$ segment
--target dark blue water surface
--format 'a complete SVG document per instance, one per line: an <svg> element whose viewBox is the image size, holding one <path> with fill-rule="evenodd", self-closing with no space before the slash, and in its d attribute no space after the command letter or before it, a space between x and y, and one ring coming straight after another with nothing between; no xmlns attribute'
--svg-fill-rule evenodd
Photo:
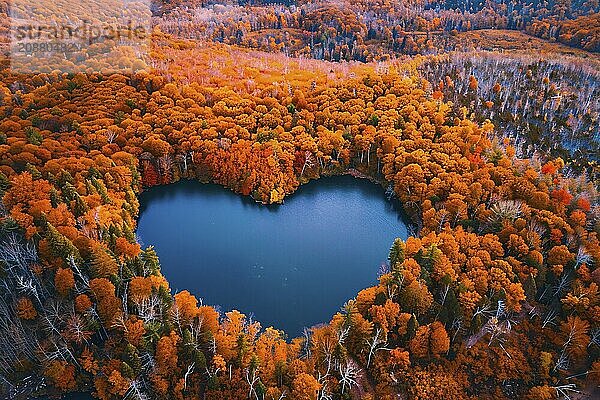
<svg viewBox="0 0 600 400"><path fill-rule="evenodd" d="M344 176L319 179L301 187L280 206L259 205L220 186L187 181L151 189L140 196L141 210L137 233L143 245L154 245L160 259L163 273L174 291L188 290L208 305L219 305L223 311L236 309L259 320L263 327L273 326L293 336L300 335L302 328L328 321L334 313L360 290L377 282L377 271L385 261L393 239L397 237L406 238L407 232L401 218L398 205L386 200L382 188L367 181Z"/></svg>

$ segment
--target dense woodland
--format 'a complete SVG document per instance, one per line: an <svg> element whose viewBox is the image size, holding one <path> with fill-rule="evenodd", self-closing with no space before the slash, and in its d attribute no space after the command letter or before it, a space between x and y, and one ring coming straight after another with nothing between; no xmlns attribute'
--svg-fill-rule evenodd
<svg viewBox="0 0 600 400"><path fill-rule="evenodd" d="M592 57L594 65L580 55L554 60L555 49L541 48L548 58L544 59L527 52L523 55L506 57L497 53L506 47L505 38L499 39L496 29L504 29L509 40L526 44L522 50L532 49L531 39L517 34L518 29L536 36L594 52L600 51L600 16L597 3L513 3L509 5L500 3L408 2L397 3L364 1L360 2L312 2L288 4L234 3L169 3L163 6L161 16L155 21L162 31L186 38L208 40L294 56L333 61L380 61L402 59L407 55L426 54L421 76L433 83L442 83L441 90L456 108L465 107L476 114L479 122L490 119L498 129L500 136L514 138L520 156L533 154L532 143L543 142L536 149L563 159L578 172L585 171L593 173L599 160L598 75L598 58ZM468 89L471 74L483 83L474 89ZM476 54L472 61L473 50L488 50L493 54ZM449 57L446 53L459 50L467 54ZM454 90L454 79L459 79L462 88ZM451 77L450 85L443 89L445 77ZM500 93L496 84L508 86ZM498 76L498 67L502 67L502 75Z"/></svg>
<svg viewBox="0 0 600 400"><path fill-rule="evenodd" d="M447 51L461 44L459 33L484 29L507 29L528 32L537 36L594 52L600 52L600 7L598 1L567 1L563 0L539 1L461 1L415 0L399 2L365 0L353 1L342 0L334 2L326 1L269 2L249 1L165 2L156 7L161 13L158 22L163 31L190 38L200 38L276 52L281 51L294 56L302 55L332 61L349 60L365 61L386 59L401 54L429 54Z"/></svg>
<svg viewBox="0 0 600 400"><path fill-rule="evenodd" d="M600 209L597 185L599 87L597 58L587 52L559 61L549 52L536 57L518 52L465 51L414 58L387 57L387 61L363 63L368 58L331 57L346 38L366 43L384 33L376 31L397 23L404 30L432 31L432 27L404 27L400 21L414 20L408 11L392 12L388 3L361 2L324 8L307 3L271 5L235 4L221 6L226 17L231 7L243 8L262 31L268 19L277 35L287 35L283 23L313 32L329 31L321 58L311 43L308 58L288 58L294 52L288 44L268 51L244 41L252 26L229 45L233 23L210 18L208 41L181 32L200 26L181 17L194 9L214 13L216 5L170 3L159 14L147 69L130 74L48 72L24 75L5 68L0 71L0 389L10 398L88 390L101 399L516 399L571 399L597 396L600 382ZM173 294L160 271L159 256L152 247L141 248L134 233L139 209L137 195L145 188L187 179L218 183L262 203L280 203L305 182L354 169L380 183L403 204L412 233L406 241L395 240L376 286L359 291L327 323L306 329L303 337L291 338L275 327L266 327L234 310L222 313L186 291ZM405 8L422 16L439 15L445 30L459 28L447 21L474 21L494 9L507 28L531 26L536 18L576 19L598 10L598 4L484 3L408 3ZM365 9L374 10L371 25L365 23ZM348 40L346 54L353 54L357 45ZM391 25L374 22L387 14ZM519 23L509 15L530 15ZM282 10L274 21L268 10Z"/></svg>

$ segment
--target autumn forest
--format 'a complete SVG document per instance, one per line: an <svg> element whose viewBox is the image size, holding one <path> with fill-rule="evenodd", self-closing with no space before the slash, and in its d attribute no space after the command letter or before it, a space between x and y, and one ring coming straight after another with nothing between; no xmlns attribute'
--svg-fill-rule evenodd
<svg viewBox="0 0 600 400"><path fill-rule="evenodd" d="M24 1L0 1L0 397L9 399L58 398L70 392L104 400L123 399L383 400L400 399L592 399L600 397L600 8L598 0L469 0L337 1L277 0L153 0L147 53L119 50L109 60L98 57L105 43L94 43L73 53L57 52L60 64L30 55L26 71L17 69L10 29ZM142 191L184 180L217 184L262 205L283 204L302 184L345 173L370 180L401 205L410 236L392 241L375 285L359 291L323 323L306 329L298 338L233 309L220 309L201 300L202 293L173 289L161 271L160 254L150 243L141 244L136 233ZM49 10L64 7L68 0L44 1ZM103 18L81 7L81 20ZM86 68L73 69L84 59Z"/></svg>

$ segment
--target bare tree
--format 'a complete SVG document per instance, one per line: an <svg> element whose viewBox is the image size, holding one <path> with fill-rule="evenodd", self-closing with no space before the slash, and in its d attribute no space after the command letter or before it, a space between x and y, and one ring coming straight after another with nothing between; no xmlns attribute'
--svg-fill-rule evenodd
<svg viewBox="0 0 600 400"><path fill-rule="evenodd" d="M306 151L305 154L305 159L300 176L301 177L302 177L304 173L306 168L312 168L314 165L314 157L310 151Z"/></svg>
<svg viewBox="0 0 600 400"><path fill-rule="evenodd" d="M340 381L342 385L342 394L344 394L347 386L349 390L353 386L358 386L358 379L360 376L360 369L353 360L349 359L347 362L340 364L338 371L340 375Z"/></svg>
<svg viewBox="0 0 600 400"><path fill-rule="evenodd" d="M162 303L160 299L156 294L153 294L147 298L137 299L133 302L136 307L138 316L146 323L154 322L160 319L162 315Z"/></svg>
<svg viewBox="0 0 600 400"><path fill-rule="evenodd" d="M381 328L377 328L375 333L372 338L367 340L366 343L368 347L367 368L369 368L372 358L376 352L382 350L386 350L387 339L384 333Z"/></svg>
<svg viewBox="0 0 600 400"><path fill-rule="evenodd" d="M311 354L311 348L310 350L312 333L310 328L304 327L303 332L303 339L302 356L307 359L310 358Z"/></svg>
<svg viewBox="0 0 600 400"><path fill-rule="evenodd" d="M149 400L149 396L143 392L144 383L138 378L131 381L130 385L124 396L124 400Z"/></svg>
<svg viewBox="0 0 600 400"><path fill-rule="evenodd" d="M195 365L195 363L192 363L192 364L188 366L186 371L184 375L184 391L187 387L187 381L189 376L193 373Z"/></svg>
<svg viewBox="0 0 600 400"><path fill-rule="evenodd" d="M561 396L566 399L569 400L573 397L571 397L574 393L579 395L582 391L577 390L575 384L566 384L564 385L554 386L553 388L556 390L557 396Z"/></svg>
<svg viewBox="0 0 600 400"><path fill-rule="evenodd" d="M260 378L258 374L258 368L247 368L245 372L245 377L246 381L249 386L248 398L253 398L253 394L256 400L259 400L258 394L256 390L256 385L260 380Z"/></svg>

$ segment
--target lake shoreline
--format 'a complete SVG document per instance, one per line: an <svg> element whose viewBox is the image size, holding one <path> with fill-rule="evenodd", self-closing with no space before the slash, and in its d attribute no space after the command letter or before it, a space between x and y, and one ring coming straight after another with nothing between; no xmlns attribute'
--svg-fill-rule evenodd
<svg viewBox="0 0 600 400"><path fill-rule="evenodd" d="M215 184L205 184L187 179L178 184L154 188L140 195L140 216L136 233L144 245L154 245L161 260L163 274L175 290L187 290L204 299L206 304L220 304L223 310L237 309L247 313L255 313L256 320L283 329L291 338L301 334L302 327L327 322L345 301L355 296L357 292L376 283L378 270L385 260L393 240L398 237L407 238L407 230L400 202L387 200L382 187L352 171L348 174L325 177L304 184L284 205L262 205ZM224 281L230 286L217 289Z"/></svg>

